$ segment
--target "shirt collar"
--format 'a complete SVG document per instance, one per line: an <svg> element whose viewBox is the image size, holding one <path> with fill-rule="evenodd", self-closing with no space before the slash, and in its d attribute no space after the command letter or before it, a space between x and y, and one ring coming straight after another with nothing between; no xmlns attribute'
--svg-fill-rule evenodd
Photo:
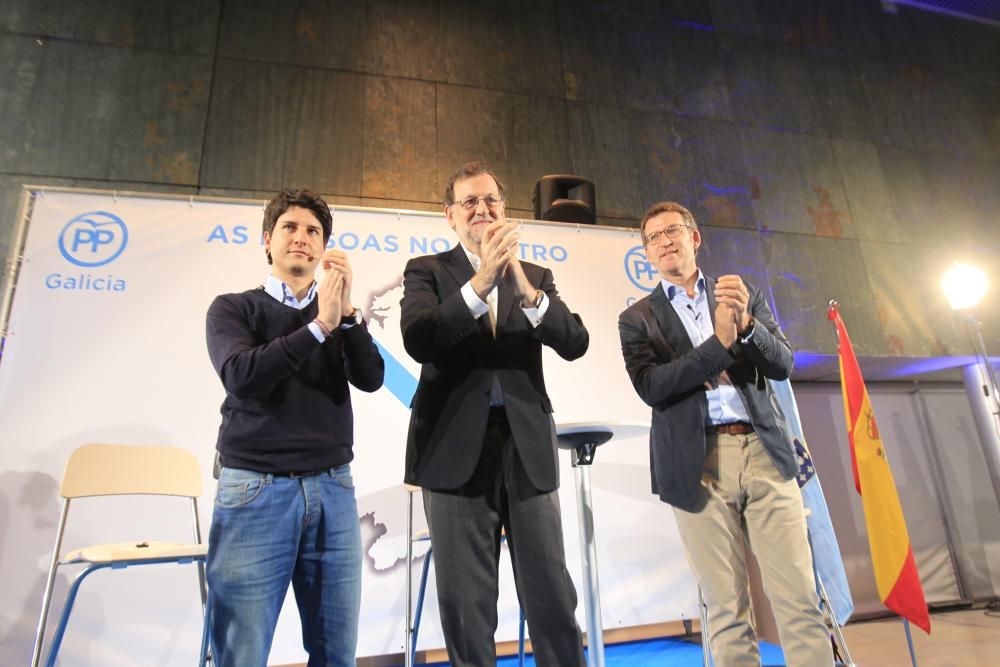
<svg viewBox="0 0 1000 667"><path fill-rule="evenodd" d="M284 304L293 306L301 309L310 304L315 297L315 294L317 285L315 280L310 286L306 294L300 302L288 286L288 285L272 274L267 277L264 286L264 291L276 300Z"/></svg>
<svg viewBox="0 0 1000 667"><path fill-rule="evenodd" d="M471 252L464 244L465 243L460 243L461 246L472 266L475 271L478 271L481 263L481 258L477 255Z"/></svg>
<svg viewBox="0 0 1000 667"><path fill-rule="evenodd" d="M661 282L663 289L669 300L672 301L677 294L687 294L682 286L676 285L666 280L661 278ZM700 269L698 269L698 276L695 285L695 293L694 300L697 300L700 295L705 291L706 284L706 280L704 275Z"/></svg>

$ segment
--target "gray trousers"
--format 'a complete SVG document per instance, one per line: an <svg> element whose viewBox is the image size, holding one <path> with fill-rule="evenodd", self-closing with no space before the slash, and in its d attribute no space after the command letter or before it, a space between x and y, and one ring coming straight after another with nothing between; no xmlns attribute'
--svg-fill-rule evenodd
<svg viewBox="0 0 1000 667"><path fill-rule="evenodd" d="M744 435L709 435L697 510L692 512L673 508L688 561L701 587L708 610L711 649L715 667L760 667L760 656L750 617L750 600L745 549L747 540L760 565L763 585L771 604L788 667L829 667L834 663L829 633L820 610L802 500L796 481L782 479L755 433Z"/></svg>
<svg viewBox="0 0 1000 667"><path fill-rule="evenodd" d="M581 632L575 618L576 592L566 567L558 496L556 491L540 492L531 485L517 454L505 417L491 420L487 428L482 456L473 477L460 489L445 491L424 490L423 497L433 551L440 616L450 662L455 667L486 667L497 663L494 636L497 627L498 571L502 527L506 532L519 600L525 612L536 663L542 667L571 667L584 665Z"/></svg>

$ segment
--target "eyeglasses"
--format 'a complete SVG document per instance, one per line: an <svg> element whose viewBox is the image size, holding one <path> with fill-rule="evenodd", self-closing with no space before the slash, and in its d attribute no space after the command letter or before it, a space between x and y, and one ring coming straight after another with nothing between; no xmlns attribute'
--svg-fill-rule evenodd
<svg viewBox="0 0 1000 667"><path fill-rule="evenodd" d="M679 237L685 229L690 229L690 225L678 224L673 224L661 230L655 231L646 236L644 241L645 245L654 244L661 240L665 237L669 239L675 239Z"/></svg>
<svg viewBox="0 0 1000 667"><path fill-rule="evenodd" d="M466 210L472 210L477 209L480 201L484 202L487 207L492 210L498 207L504 201L502 197L498 197L492 194L482 196L470 196L452 204L453 205L457 204Z"/></svg>

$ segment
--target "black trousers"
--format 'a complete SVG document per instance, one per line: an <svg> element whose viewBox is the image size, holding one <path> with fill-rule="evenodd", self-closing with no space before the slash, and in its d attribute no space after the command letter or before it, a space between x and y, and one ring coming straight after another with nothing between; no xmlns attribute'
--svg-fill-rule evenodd
<svg viewBox="0 0 1000 667"><path fill-rule="evenodd" d="M487 667L496 663L494 635L497 627L498 573L501 527L506 531L518 597L525 612L536 663L541 667L572 667L585 665L580 630L575 618L577 595L566 567L558 495L556 491L540 492L531 485L519 458L502 411L492 417L486 431L483 453L472 478L461 489L444 491L424 490L423 497L433 550L440 615L449 658L453 667Z"/></svg>

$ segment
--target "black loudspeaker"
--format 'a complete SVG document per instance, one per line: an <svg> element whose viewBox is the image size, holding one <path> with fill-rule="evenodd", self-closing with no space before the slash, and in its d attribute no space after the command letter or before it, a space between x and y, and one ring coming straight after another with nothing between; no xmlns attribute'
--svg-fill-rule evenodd
<svg viewBox="0 0 1000 667"><path fill-rule="evenodd" d="M570 175L545 175L537 181L534 189L533 198L535 219L583 224L596 224L596 207L595 188L593 182L581 177Z"/></svg>

